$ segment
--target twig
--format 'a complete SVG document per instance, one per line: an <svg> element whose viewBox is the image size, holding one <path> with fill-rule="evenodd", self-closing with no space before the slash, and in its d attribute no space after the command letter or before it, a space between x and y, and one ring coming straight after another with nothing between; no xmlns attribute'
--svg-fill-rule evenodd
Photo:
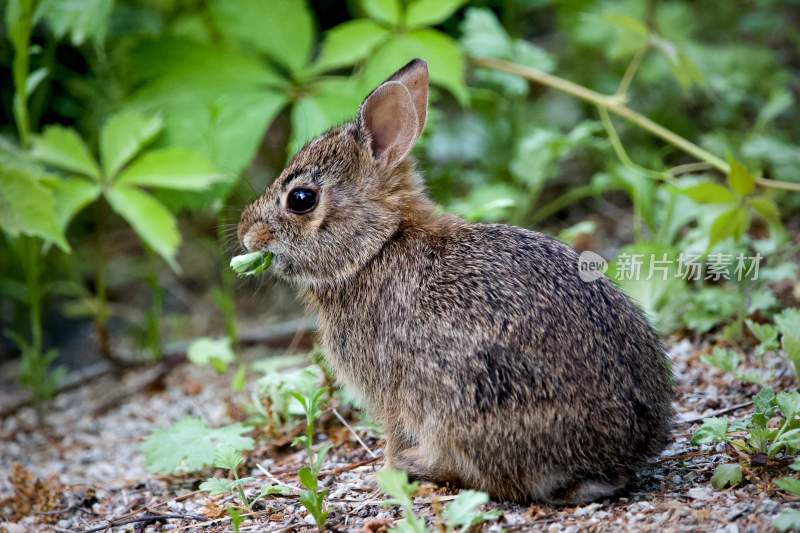
<svg viewBox="0 0 800 533"><path fill-rule="evenodd" d="M718 416L732 412L752 405L753 401L752 400L721 409L696 417L679 421L674 424L677 426L691 424L701 421L706 418Z"/></svg>
<svg viewBox="0 0 800 533"><path fill-rule="evenodd" d="M475 65L517 75L534 82L542 84L591 103L607 110L627 120L700 160L705 162L727 175L731 168L726 161L628 107L619 96L611 96L602 94L570 81L537 69L494 58L472 58ZM800 192L800 183L789 182L756 177L755 181L759 186L791 191Z"/></svg>
<svg viewBox="0 0 800 533"><path fill-rule="evenodd" d="M282 486L289 488L295 492L299 492L301 490L297 488L283 482L274 475L264 468L260 463L256 463L256 467L267 477L275 483Z"/></svg>
<svg viewBox="0 0 800 533"><path fill-rule="evenodd" d="M350 432L354 436L358 442L367 452L371 457L376 458L378 457L366 444L355 431L341 415L335 408L332 408L332 412L336 417Z"/></svg>
<svg viewBox="0 0 800 533"><path fill-rule="evenodd" d="M376 456L359 462L358 462L335 468L335 469L321 471L319 475L337 475L341 473L353 470L357 468L371 464L381 459L381 456Z"/></svg>
<svg viewBox="0 0 800 533"><path fill-rule="evenodd" d="M122 520L109 520L105 525L99 526L85 530L83 533L92 533L119 526L142 522L147 522L172 519L185 519L199 521L205 521L206 517L197 515L179 514L166 514L162 515L154 514L150 514L139 517L129 518Z"/></svg>

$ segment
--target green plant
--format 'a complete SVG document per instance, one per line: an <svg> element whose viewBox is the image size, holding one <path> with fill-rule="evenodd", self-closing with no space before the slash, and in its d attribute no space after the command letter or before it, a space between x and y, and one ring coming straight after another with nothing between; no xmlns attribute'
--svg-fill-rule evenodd
<svg viewBox="0 0 800 533"><path fill-rule="evenodd" d="M232 448L226 447L220 447L216 452L214 459L213 466L227 470L230 478L220 478L212 477L200 484L199 489L214 495L232 494L238 497L241 505L249 511L252 511L254 504L260 500L272 495L286 495L291 493L291 489L285 486L277 485L265 485L254 498L250 499L246 496L245 485L254 481L253 477L239 478L237 469L243 464L244 459L240 452Z"/></svg>
<svg viewBox="0 0 800 533"><path fill-rule="evenodd" d="M253 439L243 435L250 430L239 423L219 428L209 428L200 418L186 417L171 427L154 430L141 446L148 472L171 474L179 472L193 472L213 464L218 456L218 451L225 450L224 460L230 459L233 452L252 449L254 445Z"/></svg>
<svg viewBox="0 0 800 533"><path fill-rule="evenodd" d="M751 464L766 466L770 460L782 453L787 456L793 456L800 448L800 421L797 417L800 412L800 392L794 391L775 394L772 389L764 388L753 398L754 412L749 419L729 426L727 418L722 417L708 418L704 420L702 426L693 434L691 442L695 444L712 444L723 443L731 446L741 453L758 459L751 459ZM713 486L718 489L739 484L746 476L741 464L722 464L717 467L711 480ZM796 483L786 478L774 482L780 489L795 489Z"/></svg>
<svg viewBox="0 0 800 533"><path fill-rule="evenodd" d="M404 518L393 526L390 531L401 533L426 533L430 531L423 520L414 513L413 504L413 497L419 486L418 482L409 482L407 474L402 471L391 469L385 469L376 474L377 481L380 489L391 497L383 503L387 506L398 505L404 510ZM488 495L482 492L469 490L462 490L454 500L445 505L441 513L441 517L444 522L444 531L465 533L475 526L487 521L496 520L500 515L499 510L480 511L480 507L489 501Z"/></svg>
<svg viewBox="0 0 800 533"><path fill-rule="evenodd" d="M306 417L305 434L296 438L292 445L300 444L306 449L307 464L297 472L301 484L306 490L302 491L299 498L301 503L309 512L313 516L318 528L322 531L328 515L324 502L327 490L320 490L318 478L326 457L331 448L329 444L321 447L315 453L313 445L314 426L321 413L320 407L326 401L327 389L323 387L315 389L309 396L293 391L292 396L301 404Z"/></svg>
<svg viewBox="0 0 800 533"><path fill-rule="evenodd" d="M272 261L272 253L263 251L257 251L233 257L230 261L230 267L237 275L242 277L257 276L261 274L268 269Z"/></svg>
<svg viewBox="0 0 800 533"><path fill-rule="evenodd" d="M710 354L701 357L703 362L722 371L732 374L735 379L744 382L764 384L764 379L760 373L756 371L740 371L740 359L739 354L735 350L715 347Z"/></svg>
<svg viewBox="0 0 800 533"><path fill-rule="evenodd" d="M216 339L205 337L203 338L195 339L190 345L187 351L187 356L190 361L199 366L204 366L208 365L221 374L227 372L228 366L236 359L231 344L231 340L227 337L220 338Z"/></svg>

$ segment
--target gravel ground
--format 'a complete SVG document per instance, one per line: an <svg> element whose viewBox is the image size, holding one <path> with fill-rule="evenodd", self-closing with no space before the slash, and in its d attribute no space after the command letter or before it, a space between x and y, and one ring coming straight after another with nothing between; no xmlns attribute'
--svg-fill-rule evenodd
<svg viewBox="0 0 800 533"><path fill-rule="evenodd" d="M230 380L192 365L181 365L156 380L156 370L131 372L120 378L108 376L57 397L54 407L40 425L32 409L23 408L0 422L0 521L0 529L12 533L32 531L88 531L148 515L180 515L156 522L143 521L112 527L108 531L230 531L230 522L223 510L230 499L199 492L196 487L210 474L178 477L152 476L145 471L138 445L154 428L169 425L186 415L200 416L211 426L224 425L242 414L231 400ZM671 445L642 472L626 497L579 507L522 506L490 502L487 507L502 511L499 521L482 527L486 531L697 531L766 531L781 508L799 505L781 493L764 489L768 484L747 482L735 490L715 491L708 482L716 464L729 460L725 447L695 447L688 441L700 418L728 409L734 418L746 417L755 386L736 383L700 362L701 351L687 340L674 340L669 344L677 381L676 408L678 413ZM383 506L384 495L377 491L373 473L382 466L380 436L365 430L358 432L375 457L329 413L324 418L325 436L335 446L322 471L329 509L328 530L382 532L402 516L397 509ZM247 491L255 493L262 484L277 482L298 488L296 472L303 465L304 453L290 446L291 436L258 445L244 466L256 480ZM244 522L240 531L314 531L313 522L294 496L267 498ZM425 484L415 500L415 511L435 522L434 510L453 497L452 490ZM770 372L775 389L790 387L792 381L779 359L763 359L758 366Z"/></svg>

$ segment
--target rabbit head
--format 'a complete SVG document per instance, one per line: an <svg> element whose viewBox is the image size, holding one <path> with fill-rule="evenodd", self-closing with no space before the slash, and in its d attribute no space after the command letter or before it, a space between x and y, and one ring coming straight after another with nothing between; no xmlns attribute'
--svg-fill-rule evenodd
<svg viewBox="0 0 800 533"><path fill-rule="evenodd" d="M425 126L428 94L428 71L425 61L414 59L369 94L361 105L356 120L332 129L313 140L297 153L286 168L257 200L244 209L238 228L239 241L248 251L265 250L273 253L273 270L280 277L304 286L323 285L347 278L369 261L405 222L416 217L430 205L425 197L423 183L413 170L413 162L407 156Z"/></svg>

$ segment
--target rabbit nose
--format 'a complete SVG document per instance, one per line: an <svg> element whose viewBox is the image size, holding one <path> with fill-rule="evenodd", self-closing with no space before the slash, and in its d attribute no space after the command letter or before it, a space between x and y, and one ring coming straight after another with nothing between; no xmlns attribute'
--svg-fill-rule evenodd
<svg viewBox="0 0 800 533"><path fill-rule="evenodd" d="M271 239L272 235L265 223L256 220L246 231L242 239L242 243L247 251L250 252L264 249Z"/></svg>

